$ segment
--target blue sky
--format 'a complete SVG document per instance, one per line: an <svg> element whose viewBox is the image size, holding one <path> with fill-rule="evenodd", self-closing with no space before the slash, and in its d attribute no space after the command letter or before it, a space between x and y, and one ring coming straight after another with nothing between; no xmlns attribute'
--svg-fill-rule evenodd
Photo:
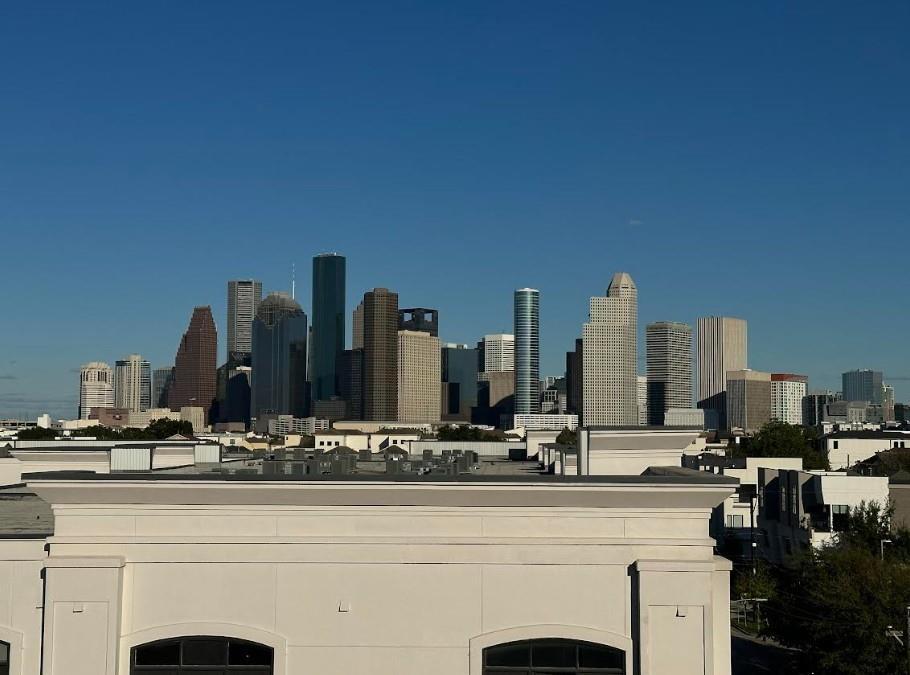
<svg viewBox="0 0 910 675"><path fill-rule="evenodd" d="M838 388L842 370L858 367L882 368L891 379L910 376L905 345L910 327L903 270L910 210L910 4L803 2L390 2L19 3L3 8L0 23L0 279L5 307L0 319L0 414L74 414L78 365L140 352L157 366L170 363L194 304L212 304L223 340L226 279L255 276L269 289L288 288L291 264L298 265L298 296L309 313L310 257L328 249L348 255L348 304L374 285L399 290L402 305L439 307L443 340L463 342L511 328L511 290L528 285L541 289L542 372L558 373L586 315L588 296L603 293L613 271L628 270L639 286L640 324L724 313L749 319L751 367L808 373L811 386ZM899 399L910 399L910 382L894 380Z"/></svg>

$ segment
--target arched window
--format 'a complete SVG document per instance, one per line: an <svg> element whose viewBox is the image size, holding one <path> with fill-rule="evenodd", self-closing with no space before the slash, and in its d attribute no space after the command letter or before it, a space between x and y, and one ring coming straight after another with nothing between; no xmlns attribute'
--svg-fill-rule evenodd
<svg viewBox="0 0 910 675"><path fill-rule="evenodd" d="M9 675L10 671L10 644L2 641L0 641L0 675Z"/></svg>
<svg viewBox="0 0 910 675"><path fill-rule="evenodd" d="M205 636L194 636L156 641L135 647L131 651L131 675L188 675L192 673L199 675L232 675L239 672L248 675L273 675L273 649L265 645L232 638Z"/></svg>
<svg viewBox="0 0 910 675"><path fill-rule="evenodd" d="M525 675L563 674L586 675L625 675L625 655L622 650L595 643L562 639L540 639L507 643L486 648L483 652L483 675L505 675L521 673Z"/></svg>

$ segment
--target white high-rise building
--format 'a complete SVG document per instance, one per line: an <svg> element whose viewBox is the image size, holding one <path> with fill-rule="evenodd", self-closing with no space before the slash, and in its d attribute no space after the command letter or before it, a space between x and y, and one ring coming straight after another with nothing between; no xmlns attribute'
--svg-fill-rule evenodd
<svg viewBox="0 0 910 675"><path fill-rule="evenodd" d="M539 347L539 312L540 294L537 289L523 288L514 291L514 366L515 380L514 409L516 414L535 414L540 412Z"/></svg>
<svg viewBox="0 0 910 675"><path fill-rule="evenodd" d="M665 412L670 409L687 409L692 407L692 329L688 324L672 322L656 322L646 326L646 348L648 391L648 424L653 425L665 425Z"/></svg>
<svg viewBox="0 0 910 675"><path fill-rule="evenodd" d="M131 412L140 412L151 408L151 371L149 362L145 360L138 354L131 354L125 359L116 361L114 373L114 407L125 409Z"/></svg>
<svg viewBox="0 0 910 675"><path fill-rule="evenodd" d="M615 426L636 426L639 420L637 365L637 289L629 273L616 273L612 278L605 297L591 297L590 302L590 318L583 328L583 408L582 423L586 426L602 425Z"/></svg>
<svg viewBox="0 0 910 675"><path fill-rule="evenodd" d="M706 410L705 425L710 428L726 428L726 390L727 372L747 370L747 324L745 320L727 317L703 317L698 319L697 332L698 407Z"/></svg>
<svg viewBox="0 0 910 675"><path fill-rule="evenodd" d="M440 421L441 411L441 341L427 332L398 330L398 356L397 360L398 380L398 422L431 423Z"/></svg>
<svg viewBox="0 0 910 675"><path fill-rule="evenodd" d="M228 285L227 310L227 343L228 357L233 353L251 354L252 348L252 324L258 306L262 299L262 281L251 280L229 280Z"/></svg>
<svg viewBox="0 0 910 675"><path fill-rule="evenodd" d="M807 396L807 377L803 375L771 373L771 419L793 425L804 425L803 399Z"/></svg>
<svg viewBox="0 0 910 675"><path fill-rule="evenodd" d="M638 424L645 427L648 423L648 403L647 392L648 380L647 376L638 375L637 378L637 396L638 418Z"/></svg>
<svg viewBox="0 0 910 675"><path fill-rule="evenodd" d="M107 363L101 362L91 362L81 366L80 374L79 419L88 419L92 408L114 408L114 383L113 372Z"/></svg>
<svg viewBox="0 0 910 675"><path fill-rule="evenodd" d="M483 337L483 372L495 372L514 371L515 336L511 334L490 334Z"/></svg>

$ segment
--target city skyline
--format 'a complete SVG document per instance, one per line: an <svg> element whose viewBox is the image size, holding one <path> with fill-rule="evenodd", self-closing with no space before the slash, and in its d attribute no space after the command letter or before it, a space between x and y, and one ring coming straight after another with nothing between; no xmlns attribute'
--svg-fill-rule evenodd
<svg viewBox="0 0 910 675"><path fill-rule="evenodd" d="M64 394L73 389L73 395L67 399L65 395L59 399L47 399L48 405L42 406L29 405L21 406L6 404L0 393L0 417L15 417L23 413L32 415L47 412L60 416L75 415L70 409L74 408L78 414L79 398L78 378L81 366L93 361L116 362L118 358L104 354L88 356L83 363L67 367L57 379L63 381ZM753 369L770 371L797 370L808 373L810 391L841 391L842 374L849 371L870 369L878 371L884 370L876 366L869 366L865 363L851 364L836 373L829 373L823 377L813 374L806 368L800 368L797 362L793 368L776 368L777 362L773 360L757 366ZM574 349L574 340L563 348L561 344L555 348L546 344L542 336L540 346L541 356L540 377L565 375L565 353ZM218 348L218 363L221 364L226 341L220 337L226 331L228 308L226 303L219 309L218 302L211 302L212 312L219 337ZM883 376L884 382L895 387L895 400L901 401L901 391L910 397L909 377L898 374L891 376L886 369ZM143 355L163 352L159 363L154 357L144 357L154 370L173 362L173 348L160 350L151 347L140 351ZM638 374L646 374L646 333L643 323L639 318L638 341ZM753 354L762 352L760 345L753 344L754 326L749 322L749 364L752 369ZM514 289L506 294L509 300L508 323L502 332L511 334L514 309ZM311 311L310 306L300 302L301 294L308 298L311 293L298 279L297 286L298 302L308 317ZM697 362L697 351L693 342L692 366L693 370L692 382L693 390L698 385ZM669 321L689 324L694 327L700 317L693 317L687 320L667 319L654 319L655 322ZM467 335L462 342L473 344L491 332L486 331L476 336ZM346 325L345 348L349 349L352 342L352 325ZM547 311L541 313L540 324L541 336L546 333ZM273 290L264 283L263 295L270 293L288 293L291 291ZM446 324L450 333L462 332L447 319ZM346 301L349 306L356 306L363 297L355 292L354 302ZM460 342L460 340L449 340L444 332L439 338L445 342ZM641 305L647 306L647 296L639 306L640 315L644 315ZM578 333L580 337L583 327L583 321L578 322ZM222 293L229 280L225 277L222 281ZM113 354L128 353L129 349L123 348ZM440 313L447 317L446 309L440 309ZM546 352L548 356L546 363L543 356ZM289 274L288 283L289 290L291 278ZM595 293L590 297L597 297L600 293ZM0 377L0 386L5 381ZM185 330L185 317L184 324L180 331ZM6 379L7 382L19 381Z"/></svg>
<svg viewBox="0 0 910 675"><path fill-rule="evenodd" d="M0 55L13 64L7 87L23 94L8 101L0 176L5 256L0 282L17 307L0 332L0 415L75 412L79 366L141 352L155 367L169 364L193 305L212 304L219 334L225 336L225 280L261 278L264 292L290 289L292 265L299 269L297 299L309 298L308 259L322 251L338 250L348 258L346 308L353 308L370 287L395 288L403 306L439 309L443 341L473 344L484 334L511 331L511 292L527 285L541 290L541 373L558 373L586 315L588 298L603 292L611 270L628 270L641 289L640 326L659 320L694 324L698 316L741 316L750 323L750 365L766 371L806 373L811 387L837 390L842 372L861 367L884 371L899 401L910 398L910 377L898 336L910 328L892 266L883 263L881 242L898 251L906 246L910 90L889 85L905 77L907 8L784 4L667 6L658 13L623 3L589 3L570 12L552 3L405 7L395 2L359 8L286 6L265 10L227 1L216 6L99 9L64 5L51 12L20 6L0 26ZM830 331L825 324L847 311L852 318ZM859 230L870 244L847 250ZM445 238L445 247L429 243L428 231ZM129 242L129 265L120 262L125 240ZM693 282L711 272L711 283Z"/></svg>

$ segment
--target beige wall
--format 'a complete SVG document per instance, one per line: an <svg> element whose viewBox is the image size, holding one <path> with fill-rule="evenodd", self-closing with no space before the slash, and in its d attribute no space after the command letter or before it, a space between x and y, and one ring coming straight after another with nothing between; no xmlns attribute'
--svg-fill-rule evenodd
<svg viewBox="0 0 910 675"><path fill-rule="evenodd" d="M275 647L277 674L479 675L482 647L531 637L566 637L603 643L626 650L630 674L635 650L641 647L642 675L729 675L728 566L714 558L708 531L709 513L732 489L721 484L459 483L204 483L189 481L35 481L29 485L55 506L56 528L47 562L45 675L126 675L130 647L156 639L201 633L251 639ZM38 645L35 622L0 614L0 628L22 632L27 644ZM30 575L18 590L30 601L41 597L38 576ZM0 542L0 554L9 555L11 542ZM11 579L6 568L0 567L3 583ZM78 648L91 654L75 658Z"/></svg>

